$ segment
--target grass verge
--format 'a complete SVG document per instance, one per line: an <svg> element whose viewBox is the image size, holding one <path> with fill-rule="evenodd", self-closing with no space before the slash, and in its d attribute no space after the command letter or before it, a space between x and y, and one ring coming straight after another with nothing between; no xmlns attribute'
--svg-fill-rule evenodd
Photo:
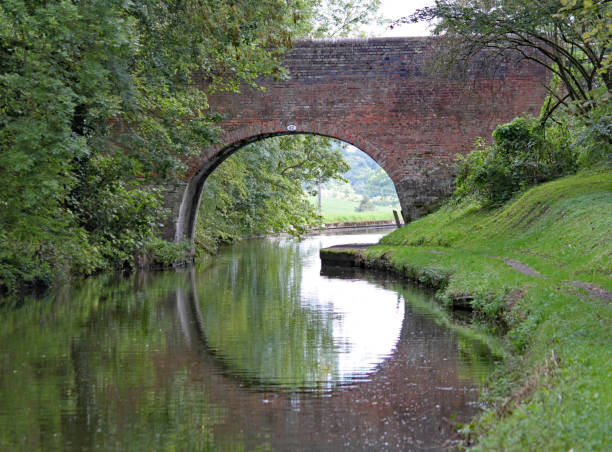
<svg viewBox="0 0 612 452"><path fill-rule="evenodd" d="M501 208L486 210L473 201L455 205L449 204L438 211L388 235L376 246L366 251L365 258L371 265L384 263L387 267L412 279L437 288L437 299L450 305L455 300L468 300L476 315L502 332L510 353L482 395L490 408L472 426L462 429L477 436L476 450L612 450L612 444L612 246L612 170L578 174L536 187Z"/></svg>
<svg viewBox="0 0 612 452"><path fill-rule="evenodd" d="M399 206L375 206L374 210L370 210L361 212L355 211L359 205L359 201L335 198L323 198L321 208L321 212L324 222L351 222L377 220L394 220L393 209L400 211ZM316 205L316 197L311 197L312 205Z"/></svg>

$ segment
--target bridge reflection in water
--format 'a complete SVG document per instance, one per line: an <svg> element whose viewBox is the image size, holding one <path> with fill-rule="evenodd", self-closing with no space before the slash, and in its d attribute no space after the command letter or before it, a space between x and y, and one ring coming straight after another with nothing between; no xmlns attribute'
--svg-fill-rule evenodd
<svg viewBox="0 0 612 452"><path fill-rule="evenodd" d="M377 362L356 363L351 357L337 358L341 354L350 355L354 338L325 337L334 327L333 314L330 324L323 326L323 332L309 344L315 351L301 350L303 356L315 353L300 360L294 345L263 338L260 344L275 350L260 356L261 361L245 360L234 348L236 341L206 336L208 331L228 335L253 334L254 330L264 334L256 314L245 322L257 323L247 327L236 325L240 331L231 332L214 325L224 319L216 300L199 298L210 294L209 290L196 287L199 281L219 281L218 268L212 268L212 278L197 276L193 269L186 274L189 284L177 289L172 296L184 341L177 341L174 358L177 368L187 368L187 379L206 390L210 406L220 407L211 428L217 444L229 450L237 439L248 451L265 445L273 450L436 450L451 445L455 437L453 422L466 422L477 413L477 383L472 378L482 376L491 357L481 352L476 363L466 361L459 353L461 339L447 329L438 325L433 317L423 313L411 301L411 297L423 300L423 296L374 274L358 275L369 280L357 282L354 275L338 274L342 279L321 277L319 285L329 281L338 284L362 284L360 293L367 296L366 286L377 292L377 298L366 300L371 304L370 315L375 323L377 310L386 309L383 305L391 298L400 316L395 338L391 344L386 340L387 353L380 353ZM304 372L300 377L282 358L284 347L292 347L293 358ZM296 321L285 318L284 333L273 332L290 337L304 333L294 330ZM230 258L227 263L235 273L228 279L233 280L244 269L238 260ZM359 331L365 337L375 335L381 326L371 323L371 332ZM241 346L258 342L257 337L242 338ZM297 288L301 295L313 292L312 280L307 288ZM279 302L278 298L270 297L258 309L270 309L270 299ZM313 269L301 268L302 276ZM340 370L341 362L352 364ZM336 320L343 313L335 310ZM335 349L337 356L328 356Z"/></svg>

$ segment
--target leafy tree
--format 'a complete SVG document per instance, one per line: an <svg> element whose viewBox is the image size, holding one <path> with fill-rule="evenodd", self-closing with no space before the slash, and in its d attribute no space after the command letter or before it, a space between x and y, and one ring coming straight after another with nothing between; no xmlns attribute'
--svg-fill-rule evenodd
<svg viewBox="0 0 612 452"><path fill-rule="evenodd" d="M207 82L210 90L237 90L243 85L255 86L258 75L283 77L280 56L291 44L292 36L318 35L336 25L335 36L353 31L367 16L365 7L375 5L377 0L362 5L348 0L136 0L127 2L122 0L4 0L0 5L0 223L0 288L14 288L25 282L47 284L72 272L87 273L110 266L132 265L134 252L155 230L160 209L158 196L146 186L181 175L186 157L197 154L216 140L218 116L208 110L207 93L193 86L194 78ZM331 13L312 26L313 21L327 7Z"/></svg>
<svg viewBox="0 0 612 452"><path fill-rule="evenodd" d="M370 211L375 209L375 206L367 195L364 195L359 205L355 210L358 212Z"/></svg>
<svg viewBox="0 0 612 452"><path fill-rule="evenodd" d="M344 37L354 35L362 35L361 25L371 23L383 23L379 13L380 0L368 0L364 1L344 0L318 0L312 3L312 4L305 34L317 38L325 38Z"/></svg>
<svg viewBox="0 0 612 452"><path fill-rule="evenodd" d="M435 33L442 35L440 49L444 48L444 61L456 67L464 61L471 61L485 51L492 55L501 54L512 51L521 58L535 62L545 67L550 73L553 79L550 89L550 97L543 119L547 118L560 105L571 106L581 115L587 115L596 105L609 102L612 85L610 71L612 42L610 24L612 17L612 3L608 0L544 0L535 2L530 0L436 0L435 6L423 8L408 18L400 19L396 24L412 21L436 21Z"/></svg>
<svg viewBox="0 0 612 452"><path fill-rule="evenodd" d="M13 288L25 282L49 284L61 275L68 277L71 272L88 273L105 266L129 264L133 253L145 237L154 231L156 221L149 221L151 212L160 207L155 195L143 186L160 179L177 177L183 169L182 158L196 153L214 141L217 133L215 112L209 112L205 92L192 87L193 74L209 82L210 89L236 89L242 83L253 85L258 75L282 75L278 57L289 44L291 35L301 26L299 16L310 3L288 4L281 0L93 0L85 2L62 0L5 0L0 6L0 220L0 288ZM126 215L143 216L129 222Z"/></svg>
<svg viewBox="0 0 612 452"><path fill-rule="evenodd" d="M272 138L251 144L230 157L211 174L204 185L196 231L196 243L212 252L218 243L248 235L265 234L275 232L287 232L297 235L304 234L308 226L316 223L318 217L303 188L308 183L324 182L330 179L341 179L340 174L348 169L337 146L332 146L328 138L311 135L298 135Z"/></svg>

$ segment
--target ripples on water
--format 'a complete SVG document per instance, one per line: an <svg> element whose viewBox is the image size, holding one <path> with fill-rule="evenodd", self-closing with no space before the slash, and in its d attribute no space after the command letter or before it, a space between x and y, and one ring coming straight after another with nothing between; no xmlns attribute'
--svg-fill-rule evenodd
<svg viewBox="0 0 612 452"><path fill-rule="evenodd" d="M316 236L300 242L289 239L266 239L246 241L225 249L212 263L178 271L140 274L124 279L108 276L91 279L42 301L30 301L18 309L0 311L0 450L272 450L279 451L440 450L453 443L453 422L465 422L477 413L477 388L490 369L493 360L483 345L439 325L429 297L380 275L347 271L321 276L318 249L340 243L374 243L380 236L366 234L348 236Z"/></svg>

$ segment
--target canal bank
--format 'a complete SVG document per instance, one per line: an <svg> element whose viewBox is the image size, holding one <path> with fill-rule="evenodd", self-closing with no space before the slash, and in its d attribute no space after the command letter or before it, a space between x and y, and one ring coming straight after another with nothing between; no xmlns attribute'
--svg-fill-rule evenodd
<svg viewBox="0 0 612 452"><path fill-rule="evenodd" d="M476 204L450 205L383 238L378 245L360 249L334 248L322 251L323 259L393 272L418 284L436 289L436 299L443 305L469 307L477 321L484 322L503 335L509 354L497 373L490 381L482 399L489 407L487 412L462 430L468 441L476 439L476 450L611 450L612 424L612 301L610 232L612 228L612 172L605 171L569 177L537 187L498 210L485 209Z"/></svg>

